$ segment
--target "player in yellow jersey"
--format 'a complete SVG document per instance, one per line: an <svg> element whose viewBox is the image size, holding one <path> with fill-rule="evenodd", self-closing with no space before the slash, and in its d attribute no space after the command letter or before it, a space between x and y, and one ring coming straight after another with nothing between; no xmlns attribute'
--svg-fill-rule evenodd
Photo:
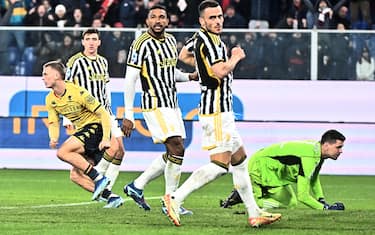
<svg viewBox="0 0 375 235"><path fill-rule="evenodd" d="M46 97L46 105L48 112L48 129L50 141L49 144L52 149L56 149L58 145L60 122L60 115L67 117L75 126L77 131L64 142L57 150L57 157L63 161L68 163L80 170L92 180L94 181L93 200L97 199L110 182L109 179L96 171L93 166L87 159L94 159L102 154L104 150L110 148L110 141L111 119L109 114L96 98L90 95L87 90L71 83L65 83L64 79L65 73L65 68L62 63L55 61L49 61L43 67L43 80L46 87L53 89Z"/></svg>

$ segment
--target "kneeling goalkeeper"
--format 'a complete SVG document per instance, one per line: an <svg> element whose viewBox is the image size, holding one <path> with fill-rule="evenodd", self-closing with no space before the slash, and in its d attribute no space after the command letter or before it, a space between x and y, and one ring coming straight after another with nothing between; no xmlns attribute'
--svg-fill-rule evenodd
<svg viewBox="0 0 375 235"><path fill-rule="evenodd" d="M345 140L345 136L336 130L328 130L322 136L320 141L292 141L273 144L257 151L249 160L249 172L253 188L254 196L259 207L264 208L291 208L296 206L298 201L314 209L345 210L343 203L338 202L331 205L325 202L323 191L319 179L319 173L324 160L330 158L336 160L342 152ZM242 202L235 188L226 200L220 202L221 207L227 208ZM293 192L292 183L296 183L297 195Z"/></svg>

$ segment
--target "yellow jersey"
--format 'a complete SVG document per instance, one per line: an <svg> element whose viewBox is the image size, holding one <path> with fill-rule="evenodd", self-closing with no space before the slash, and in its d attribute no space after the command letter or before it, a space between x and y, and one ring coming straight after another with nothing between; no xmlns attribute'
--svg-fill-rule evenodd
<svg viewBox="0 0 375 235"><path fill-rule="evenodd" d="M101 123L101 119L94 112L99 109L101 105L98 100L93 97L87 90L79 86L69 82L66 82L66 89L62 97L57 97L52 90L46 97L46 105L48 113L48 123L59 123L60 118L59 113L67 118L74 124L78 131L86 125L92 123Z"/></svg>

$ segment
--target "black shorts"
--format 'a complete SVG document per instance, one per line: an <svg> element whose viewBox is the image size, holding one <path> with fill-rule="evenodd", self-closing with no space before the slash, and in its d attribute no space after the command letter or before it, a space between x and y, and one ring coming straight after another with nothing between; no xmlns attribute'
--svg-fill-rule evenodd
<svg viewBox="0 0 375 235"><path fill-rule="evenodd" d="M99 149L99 145L101 141L103 136L103 132L101 124L97 123L91 123L93 124L88 124L85 126L80 130L74 133L73 135L81 141L84 145L85 153L86 157L94 161L94 165L95 165L100 161L103 156L104 151L100 151Z"/></svg>

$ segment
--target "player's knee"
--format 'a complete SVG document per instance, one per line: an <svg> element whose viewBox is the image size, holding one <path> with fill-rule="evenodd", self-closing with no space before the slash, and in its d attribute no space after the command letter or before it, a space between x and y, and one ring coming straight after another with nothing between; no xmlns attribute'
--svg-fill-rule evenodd
<svg viewBox="0 0 375 235"><path fill-rule="evenodd" d="M166 144L168 151L170 154L183 157L184 156L185 148L183 143L183 139L180 137L170 137L166 142Z"/></svg>
<svg viewBox="0 0 375 235"><path fill-rule="evenodd" d="M114 157L117 159L122 159L124 157L125 153L124 149L120 148L119 147L118 152L117 150Z"/></svg>
<svg viewBox="0 0 375 235"><path fill-rule="evenodd" d="M228 172L229 168L229 162L224 162L217 160L212 159L211 162L212 163L224 169Z"/></svg>
<svg viewBox="0 0 375 235"><path fill-rule="evenodd" d="M65 151L61 150L63 149L58 149L56 154L59 159L63 161L65 161L65 153L66 155Z"/></svg>

